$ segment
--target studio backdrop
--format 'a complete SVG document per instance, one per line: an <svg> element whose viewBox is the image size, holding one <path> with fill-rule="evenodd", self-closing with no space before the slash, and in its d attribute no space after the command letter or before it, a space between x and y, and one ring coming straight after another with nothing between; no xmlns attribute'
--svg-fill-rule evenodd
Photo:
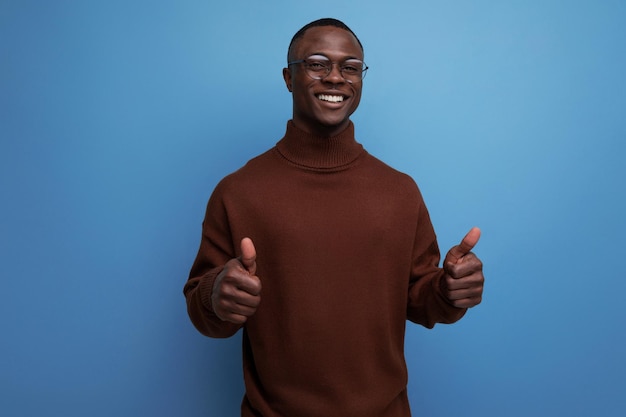
<svg viewBox="0 0 626 417"><path fill-rule="evenodd" d="M428 330L407 322L406 349L411 407L415 416L619 416L626 407L626 367L624 246L626 105L626 3L617 0L479 1L199 1L70 1L1 0L0 5L0 347L0 413L4 416L203 416L236 417L242 397L241 333L224 341L201 336L188 321L182 289L197 250L206 202L218 180L279 141L291 116L291 97L282 79L288 43L300 26L324 16L344 20L363 41L368 70L360 107L353 116L357 139L368 151L416 180L422 190L443 251L456 244L473 225L484 232L475 250L485 265L486 286L483 303L456 324Z"/></svg>

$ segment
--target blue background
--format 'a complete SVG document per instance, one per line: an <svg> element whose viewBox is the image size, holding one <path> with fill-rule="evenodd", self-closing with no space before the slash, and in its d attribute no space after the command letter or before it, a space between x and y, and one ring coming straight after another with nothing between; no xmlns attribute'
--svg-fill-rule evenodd
<svg viewBox="0 0 626 417"><path fill-rule="evenodd" d="M624 234L626 107L626 3L618 0L553 1L229 1L56 1L0 0L0 325L0 409L3 416L236 416L241 398L240 334L229 340L208 339L197 333L187 319L182 289L198 246L205 204L217 180L274 144L283 134L292 105L281 75L290 38L304 23L327 15L343 19L363 41L369 66L361 105L354 117L357 139L372 153L415 178L423 190L443 251L456 244L471 226L481 226L484 235L475 250L485 263L486 287L484 301L457 324L428 330L408 324L406 349L410 375L409 393L415 416L469 416L621 416L626 405Z"/></svg>

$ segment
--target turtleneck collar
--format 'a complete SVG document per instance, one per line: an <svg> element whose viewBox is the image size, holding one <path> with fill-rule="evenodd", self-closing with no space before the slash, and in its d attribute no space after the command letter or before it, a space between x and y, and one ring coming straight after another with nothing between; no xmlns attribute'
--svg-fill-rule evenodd
<svg viewBox="0 0 626 417"><path fill-rule="evenodd" d="M346 168L364 152L363 146L354 139L354 126L352 121L344 131L333 137L319 137L308 133L300 129L290 120L287 124L286 134L276 145L278 152L286 159L292 163L307 169L318 170L340 170Z"/></svg>

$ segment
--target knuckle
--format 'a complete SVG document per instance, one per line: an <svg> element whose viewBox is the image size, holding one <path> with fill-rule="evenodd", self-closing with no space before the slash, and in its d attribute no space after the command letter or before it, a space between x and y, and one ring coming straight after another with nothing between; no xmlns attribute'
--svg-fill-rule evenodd
<svg viewBox="0 0 626 417"><path fill-rule="evenodd" d="M444 268L446 272L450 275L454 276L458 268L457 264L451 263L447 263Z"/></svg>
<svg viewBox="0 0 626 417"><path fill-rule="evenodd" d="M217 294L220 299L228 298L232 298L234 295L234 290L232 286L228 285L221 285L218 290Z"/></svg>
<svg viewBox="0 0 626 417"><path fill-rule="evenodd" d="M214 309L217 309L222 312L226 312L228 309L228 303L226 300L219 298L221 299L218 299L216 304L214 304Z"/></svg>
<svg viewBox="0 0 626 417"><path fill-rule="evenodd" d="M236 324L242 324L246 322L247 321L247 317L246 316L238 315L232 315L229 321Z"/></svg>
<svg viewBox="0 0 626 417"><path fill-rule="evenodd" d="M446 279L446 288L448 292L451 292L458 289L459 284L455 278L451 277L450 277Z"/></svg>

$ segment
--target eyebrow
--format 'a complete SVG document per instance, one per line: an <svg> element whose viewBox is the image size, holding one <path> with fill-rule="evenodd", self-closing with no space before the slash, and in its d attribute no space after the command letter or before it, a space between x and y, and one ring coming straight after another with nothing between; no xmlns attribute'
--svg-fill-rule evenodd
<svg viewBox="0 0 626 417"><path fill-rule="evenodd" d="M364 61L360 58L352 56L347 56L342 58L341 57L340 61L355 60L357 60L362 62ZM308 55L307 54L307 58L313 56L317 55L322 56L330 60L331 60L326 53L320 52L315 52Z"/></svg>

